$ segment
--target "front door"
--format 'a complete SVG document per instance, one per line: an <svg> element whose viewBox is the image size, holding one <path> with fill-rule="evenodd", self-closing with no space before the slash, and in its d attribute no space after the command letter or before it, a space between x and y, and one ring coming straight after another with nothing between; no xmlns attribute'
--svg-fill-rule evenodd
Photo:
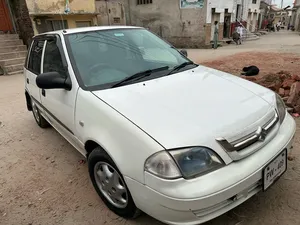
<svg viewBox="0 0 300 225"><path fill-rule="evenodd" d="M44 111L46 118L66 139L78 148L76 144L77 139L74 135L75 130L74 118L74 114L76 98L78 87L73 81L72 90L58 89L53 89L41 90L41 100ZM65 61L65 56L61 48L61 41L58 35L55 39L51 40L48 39L45 44L44 54L42 68L42 73L53 72L58 72L63 78L67 78L70 74L67 69L64 65L63 60Z"/></svg>
<svg viewBox="0 0 300 225"><path fill-rule="evenodd" d="M11 21L9 14L9 11L5 0L0 0L0 31L4 31L5 32L9 31L13 31L13 29Z"/></svg>

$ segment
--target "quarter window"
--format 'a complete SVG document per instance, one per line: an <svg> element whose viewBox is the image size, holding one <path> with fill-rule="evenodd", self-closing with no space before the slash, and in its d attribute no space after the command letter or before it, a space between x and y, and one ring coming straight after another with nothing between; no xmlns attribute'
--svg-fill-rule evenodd
<svg viewBox="0 0 300 225"><path fill-rule="evenodd" d="M34 73L38 75L40 74L41 68L41 62L42 54L44 43L46 41L34 41L30 54L29 62L28 65L28 69Z"/></svg>
<svg viewBox="0 0 300 225"><path fill-rule="evenodd" d="M46 72L58 72L61 76L66 77L67 75L66 71L63 65L62 58L58 47L56 43L56 41L47 41L45 49L44 59L43 70L44 74Z"/></svg>

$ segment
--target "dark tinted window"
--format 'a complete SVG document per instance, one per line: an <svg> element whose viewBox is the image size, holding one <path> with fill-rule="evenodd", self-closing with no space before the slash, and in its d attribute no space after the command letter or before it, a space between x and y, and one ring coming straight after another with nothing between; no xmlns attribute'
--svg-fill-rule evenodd
<svg viewBox="0 0 300 225"><path fill-rule="evenodd" d="M45 49L44 58L43 72L57 72L60 74L64 77L67 75L65 69L63 65L62 58L58 47L56 43L56 41L47 41Z"/></svg>
<svg viewBox="0 0 300 225"><path fill-rule="evenodd" d="M38 75L39 73L40 75L41 62L42 54L44 43L44 41L34 41L30 54L29 62L28 67L29 70Z"/></svg>

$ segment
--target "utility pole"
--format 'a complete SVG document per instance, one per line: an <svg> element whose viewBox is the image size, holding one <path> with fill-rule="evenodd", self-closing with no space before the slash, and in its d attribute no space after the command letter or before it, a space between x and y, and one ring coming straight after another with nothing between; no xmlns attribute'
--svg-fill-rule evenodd
<svg viewBox="0 0 300 225"><path fill-rule="evenodd" d="M281 10L283 7L283 0L281 2Z"/></svg>

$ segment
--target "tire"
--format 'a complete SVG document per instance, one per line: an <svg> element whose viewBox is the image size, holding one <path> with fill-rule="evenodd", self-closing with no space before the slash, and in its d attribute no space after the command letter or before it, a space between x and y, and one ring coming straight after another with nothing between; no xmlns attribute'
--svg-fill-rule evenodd
<svg viewBox="0 0 300 225"><path fill-rule="evenodd" d="M126 184L122 175L117 167L113 161L105 151L100 147L96 147L90 154L88 158L88 164L89 174L94 187L98 194L101 198L108 208L116 214L124 218L129 219L137 218L140 214L140 210L135 205L129 190ZM126 203L123 203L125 199ZM114 179L117 177L119 179Z"/></svg>
<svg viewBox="0 0 300 225"><path fill-rule="evenodd" d="M37 124L42 128L46 128L50 126L50 125L44 118L40 113L39 109L38 108L32 99L31 100L32 110L34 118Z"/></svg>

